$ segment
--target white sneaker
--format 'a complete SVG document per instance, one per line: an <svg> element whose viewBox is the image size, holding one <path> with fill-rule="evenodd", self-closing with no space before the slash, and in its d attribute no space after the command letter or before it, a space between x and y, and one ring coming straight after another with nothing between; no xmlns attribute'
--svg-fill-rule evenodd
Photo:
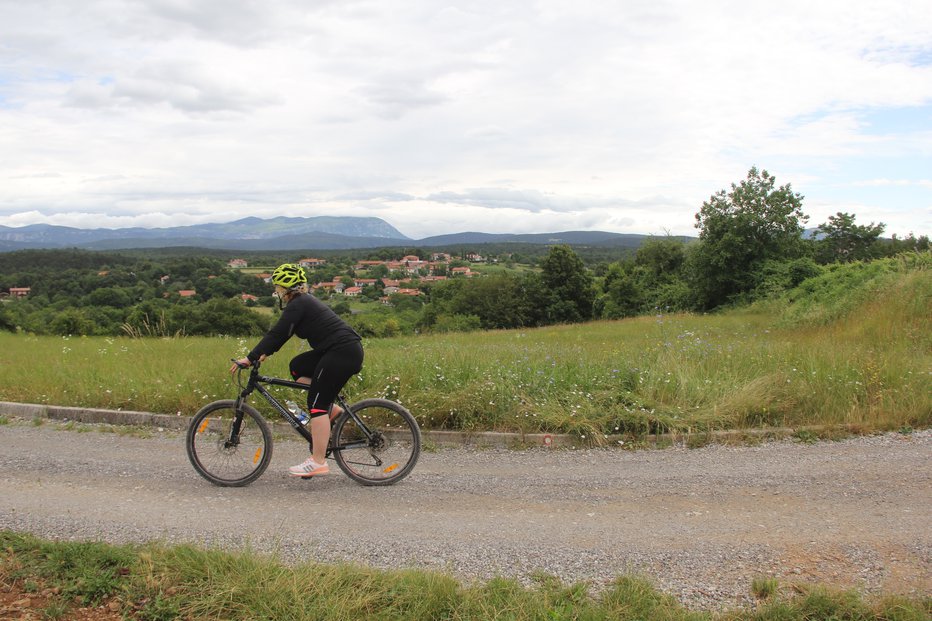
<svg viewBox="0 0 932 621"><path fill-rule="evenodd" d="M326 462L323 464L318 464L311 456L301 464L290 467L289 472L291 476L303 478L308 478L316 475L329 474L329 467Z"/></svg>

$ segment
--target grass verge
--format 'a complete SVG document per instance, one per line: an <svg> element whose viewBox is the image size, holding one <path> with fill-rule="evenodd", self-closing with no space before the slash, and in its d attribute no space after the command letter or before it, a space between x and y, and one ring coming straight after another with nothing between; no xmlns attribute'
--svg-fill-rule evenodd
<svg viewBox="0 0 932 621"><path fill-rule="evenodd" d="M116 546L92 542L53 542L7 531L0 531L0 583L27 592L44 588L60 597L46 605L46 617L53 608L66 619L69 605L106 605L106 609L127 618L154 621L181 619L287 619L297 621L354 619L545 620L566 619L776 621L823 619L911 621L927 620L932 612L932 599L889 597L867 599L853 592L838 592L816 586L798 588L784 593L774 581L755 582L754 594L763 601L754 607L723 612L692 611L655 589L647 580L633 576L618 577L601 595L593 596L585 584L566 585L554 577L541 576L530 588L504 578L466 586L443 574L416 570L381 571L353 565L304 564L290 567L271 557L245 552L231 553L190 547Z"/></svg>

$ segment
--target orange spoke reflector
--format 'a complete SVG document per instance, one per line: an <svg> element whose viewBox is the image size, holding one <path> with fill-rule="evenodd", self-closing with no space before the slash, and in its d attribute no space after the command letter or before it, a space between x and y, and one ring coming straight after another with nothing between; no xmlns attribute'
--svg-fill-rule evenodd
<svg viewBox="0 0 932 621"><path fill-rule="evenodd" d="M383 473L389 473L398 468L398 464L396 463L388 467L383 470Z"/></svg>
<svg viewBox="0 0 932 621"><path fill-rule="evenodd" d="M207 427L209 423L209 419L207 418L206 417L198 429L199 434L204 432Z"/></svg>
<svg viewBox="0 0 932 621"><path fill-rule="evenodd" d="M254 456L253 463L256 464L260 459L262 452L262 447L258 447Z"/></svg>

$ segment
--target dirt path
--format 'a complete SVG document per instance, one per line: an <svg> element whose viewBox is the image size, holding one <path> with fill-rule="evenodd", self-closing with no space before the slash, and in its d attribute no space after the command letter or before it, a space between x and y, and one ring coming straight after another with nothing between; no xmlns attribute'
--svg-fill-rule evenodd
<svg viewBox="0 0 932 621"><path fill-rule="evenodd" d="M307 449L297 442L278 442L270 470L250 487L238 489L215 488L196 475L186 460L182 435L170 431L143 438L94 431L87 434L16 422L0 428L0 527L60 539L95 538L116 542L159 540L236 547L247 543L287 559L349 560L381 567L417 566L449 571L468 580L503 575L525 578L538 571L601 585L620 573L636 572L651 577L659 587L695 607L727 606L746 599L753 577L776 576L783 582L817 582L861 589L915 594L932 592L932 432L895 434L813 445L785 442L755 446L630 452L617 450L529 451L446 449L424 454L414 473L401 484L384 489L360 487L334 468L329 477L308 481L288 479L285 468L302 460Z"/></svg>

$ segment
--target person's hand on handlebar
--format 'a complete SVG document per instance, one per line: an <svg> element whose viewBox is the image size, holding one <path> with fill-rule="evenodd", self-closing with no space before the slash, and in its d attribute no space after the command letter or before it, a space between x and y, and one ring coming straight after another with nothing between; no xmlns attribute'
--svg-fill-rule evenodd
<svg viewBox="0 0 932 621"><path fill-rule="evenodd" d="M252 366L252 362L246 357L237 360L236 359L230 369L231 375L235 373L238 369L247 368ZM260 363L264 361L268 357L263 353L259 358Z"/></svg>

